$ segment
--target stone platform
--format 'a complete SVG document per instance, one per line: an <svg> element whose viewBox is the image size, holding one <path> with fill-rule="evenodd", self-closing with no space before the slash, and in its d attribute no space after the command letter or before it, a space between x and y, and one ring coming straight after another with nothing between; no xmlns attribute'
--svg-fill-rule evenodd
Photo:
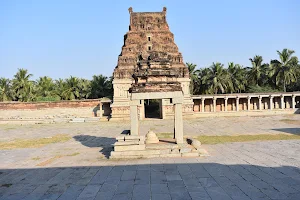
<svg viewBox="0 0 300 200"><path fill-rule="evenodd" d="M204 149L197 147L193 146L192 144L188 144L187 140L182 144L176 144L175 139L161 139L158 143L152 144L145 144L145 137L141 136L122 136L116 138L118 142L115 142L114 149L111 153L110 159L117 159L144 158L167 157L191 157L208 156L208 153Z"/></svg>

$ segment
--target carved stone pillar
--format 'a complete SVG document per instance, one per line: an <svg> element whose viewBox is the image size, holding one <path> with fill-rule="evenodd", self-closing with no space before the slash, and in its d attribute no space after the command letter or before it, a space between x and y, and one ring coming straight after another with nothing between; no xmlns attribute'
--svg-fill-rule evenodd
<svg viewBox="0 0 300 200"><path fill-rule="evenodd" d="M274 106L273 105L273 98L275 97L272 96L268 97L270 98L270 110L272 110Z"/></svg>
<svg viewBox="0 0 300 200"><path fill-rule="evenodd" d="M225 109L225 113L227 110L228 102L228 98L226 96L224 99L225 103L224 102Z"/></svg>
<svg viewBox="0 0 300 200"><path fill-rule="evenodd" d="M213 112L216 112L216 99L217 98L213 97Z"/></svg>
<svg viewBox="0 0 300 200"><path fill-rule="evenodd" d="M236 97L236 111L239 111L239 97Z"/></svg>
<svg viewBox="0 0 300 200"><path fill-rule="evenodd" d="M285 108L284 101L284 96L283 95L279 96L281 97L281 106L280 104L281 107L279 108L284 109Z"/></svg>
<svg viewBox="0 0 300 200"><path fill-rule="evenodd" d="M251 97L252 96L248 96L247 99L247 110L250 111Z"/></svg>
<svg viewBox="0 0 300 200"><path fill-rule="evenodd" d="M175 122L174 120L175 126L175 135L176 143L178 144L182 144L183 142L183 125L182 108L182 104L180 103L176 103L175 106Z"/></svg>
<svg viewBox="0 0 300 200"><path fill-rule="evenodd" d="M259 103L259 110L262 110L262 97L260 96L258 97Z"/></svg>
<svg viewBox="0 0 300 200"><path fill-rule="evenodd" d="M103 105L101 101L99 104L99 117L102 118L103 116L103 111L102 107Z"/></svg>
<svg viewBox="0 0 300 200"><path fill-rule="evenodd" d="M295 99L295 95L292 95L292 109L295 109L296 104Z"/></svg>
<svg viewBox="0 0 300 200"><path fill-rule="evenodd" d="M201 112L205 112L205 98L201 98Z"/></svg>
<svg viewBox="0 0 300 200"><path fill-rule="evenodd" d="M139 135L139 124L138 113L138 109L139 101L132 101L130 107L130 116L131 126L130 135Z"/></svg>

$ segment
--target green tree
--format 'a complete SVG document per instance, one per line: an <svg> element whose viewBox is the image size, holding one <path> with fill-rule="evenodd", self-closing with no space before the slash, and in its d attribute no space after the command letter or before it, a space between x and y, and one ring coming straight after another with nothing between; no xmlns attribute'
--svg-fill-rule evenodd
<svg viewBox="0 0 300 200"><path fill-rule="evenodd" d="M97 98L108 97L112 97L112 77L111 77L108 79L107 77L100 74L101 75L94 75L92 80L91 81L91 98Z"/></svg>
<svg viewBox="0 0 300 200"><path fill-rule="evenodd" d="M199 70L196 70L196 66L198 65L191 63L189 63L187 62L186 64L188 68L190 76L191 81L190 82L190 92L191 94L195 94L196 93L198 89L199 83L198 74L199 76Z"/></svg>
<svg viewBox="0 0 300 200"><path fill-rule="evenodd" d="M62 92L61 96L66 100L71 100L78 99L80 98L80 94L79 81L81 81L77 78L72 76L71 77L65 80L64 86L64 90Z"/></svg>
<svg viewBox="0 0 300 200"><path fill-rule="evenodd" d="M232 93L232 92L236 92L241 93L239 92L245 91L245 87L247 83L246 74L246 69L241 66L232 62L231 61L228 65L228 69L227 70L229 74L232 87L230 87L229 86L228 91Z"/></svg>
<svg viewBox="0 0 300 200"><path fill-rule="evenodd" d="M279 86L279 85L283 87L283 91L286 92L286 86L290 84L291 83L296 82L297 78L298 64L298 59L296 56L292 56L295 52L292 50L287 49L283 49L282 52L278 51L277 52L279 56L280 60L271 60L271 67L270 74L275 80L276 85Z"/></svg>
<svg viewBox="0 0 300 200"><path fill-rule="evenodd" d="M47 76L43 76L45 77L40 77L37 81L36 88L37 96L44 97L49 97L55 95L55 89L54 91L55 85L52 79L53 78L51 78Z"/></svg>
<svg viewBox="0 0 300 200"><path fill-rule="evenodd" d="M79 84L78 86L80 90L79 97L81 99L88 99L91 95L91 81L90 81L86 79L81 79L79 80Z"/></svg>
<svg viewBox="0 0 300 200"><path fill-rule="evenodd" d="M218 63L213 63L213 65L211 67L204 70L201 79L201 81L203 85L206 85L206 92L204 93L214 94L221 93L225 93L226 90L230 87L232 87L230 80L230 77L226 70L224 69L223 64L216 62Z"/></svg>
<svg viewBox="0 0 300 200"><path fill-rule="evenodd" d="M249 83L255 84L259 86L261 86L263 81L265 81L266 80L262 77L268 73L268 64L263 63L263 59L262 56L255 55L254 58L250 58L249 60L251 61L252 66L247 69L249 69L248 76Z"/></svg>
<svg viewBox="0 0 300 200"><path fill-rule="evenodd" d="M4 78L0 78L0 101L7 101L11 99L11 83L9 79Z"/></svg>
<svg viewBox="0 0 300 200"><path fill-rule="evenodd" d="M15 100L24 102L33 100L35 97L33 91L34 93L34 82L29 80L32 75L33 74L28 74L28 70L24 69L18 69L18 72L14 75L14 79L12 81L12 88L14 93L13 96Z"/></svg>

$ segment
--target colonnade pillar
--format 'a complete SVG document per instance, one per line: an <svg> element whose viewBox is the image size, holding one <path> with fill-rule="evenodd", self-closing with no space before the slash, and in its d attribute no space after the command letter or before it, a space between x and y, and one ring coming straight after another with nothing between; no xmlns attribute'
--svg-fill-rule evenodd
<svg viewBox="0 0 300 200"><path fill-rule="evenodd" d="M236 100L236 111L239 111L239 97L237 97Z"/></svg>
<svg viewBox="0 0 300 200"><path fill-rule="evenodd" d="M225 111L229 110L227 109L228 103L228 98L226 97L223 99L225 100L224 105L225 103Z"/></svg>
<svg viewBox="0 0 300 200"><path fill-rule="evenodd" d="M249 95L247 98L247 110L250 111L251 97Z"/></svg>
<svg viewBox="0 0 300 200"><path fill-rule="evenodd" d="M205 98L201 98L201 112L205 112L205 109L204 111L205 107Z"/></svg>
<svg viewBox="0 0 300 200"><path fill-rule="evenodd" d="M281 97L281 106L280 104L281 107L279 108L284 109L285 108L284 101L284 96L283 95L279 96Z"/></svg>
<svg viewBox="0 0 300 200"><path fill-rule="evenodd" d="M295 99L295 95L292 95L292 109L295 109L296 104Z"/></svg>

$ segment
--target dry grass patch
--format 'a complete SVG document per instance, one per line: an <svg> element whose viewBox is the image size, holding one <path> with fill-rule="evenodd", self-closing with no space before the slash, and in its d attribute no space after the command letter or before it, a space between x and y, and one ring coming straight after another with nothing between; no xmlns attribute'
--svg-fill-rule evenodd
<svg viewBox="0 0 300 200"><path fill-rule="evenodd" d="M218 144L222 143L239 142L259 141L263 141L282 140L300 140L300 135L286 134L260 134L258 135L250 135L224 136L197 136L196 138L203 144ZM158 138L162 139L163 138L173 138L173 133L157 133Z"/></svg>
<svg viewBox="0 0 300 200"><path fill-rule="evenodd" d="M300 121L299 120L287 119L289 118L285 119L281 119L280 121L288 124L300 125Z"/></svg>
<svg viewBox="0 0 300 200"><path fill-rule="evenodd" d="M228 136L198 136L197 139L203 144L217 144L222 143L239 142L258 141L263 141L282 140L289 140L300 139L300 135L284 134L262 134L258 135L248 135Z"/></svg>
<svg viewBox="0 0 300 200"><path fill-rule="evenodd" d="M39 157L34 157L31 159L36 161L42 159Z"/></svg>
<svg viewBox="0 0 300 200"><path fill-rule="evenodd" d="M61 158L62 157L64 156L58 155L56 156L51 158L47 160L36 165L37 166L45 166L50 164L57 159Z"/></svg>
<svg viewBox="0 0 300 200"><path fill-rule="evenodd" d="M23 148L38 148L44 146L48 144L58 143L65 142L71 139L71 138L69 135L65 134L58 134L51 137L42 138L32 139L17 139L12 141L6 142L0 142L0 149L3 150L7 150Z"/></svg>

